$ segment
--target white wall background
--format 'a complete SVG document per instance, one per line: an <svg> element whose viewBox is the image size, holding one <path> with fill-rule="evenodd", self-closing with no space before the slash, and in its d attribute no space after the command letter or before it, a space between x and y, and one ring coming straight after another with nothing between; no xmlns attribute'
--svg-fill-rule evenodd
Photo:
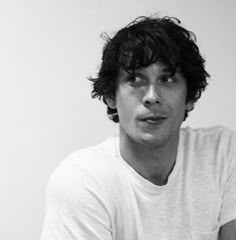
<svg viewBox="0 0 236 240"><path fill-rule="evenodd" d="M185 0L121 0L117 1L107 0L43 0L39 1L21 0L0 0L0 7L0 136L0 227L0 240L26 240L39 239L42 226L45 208L44 201L44 193L48 178L52 171L67 154L76 149L99 142L107 136L117 131L117 126L107 119L104 104L90 98L90 83L85 79L90 75L94 76L99 66L103 41L99 36L101 32L106 31L111 35L116 31L140 15L149 15L159 11L180 18L185 26L196 33L201 50L207 60L207 68L212 77L208 89L188 119L187 124L194 126L206 126L218 124L222 124L236 130L236 111L235 107L236 95L235 63L236 55L236 13L236 5L234 0L201 0L197 1Z"/></svg>

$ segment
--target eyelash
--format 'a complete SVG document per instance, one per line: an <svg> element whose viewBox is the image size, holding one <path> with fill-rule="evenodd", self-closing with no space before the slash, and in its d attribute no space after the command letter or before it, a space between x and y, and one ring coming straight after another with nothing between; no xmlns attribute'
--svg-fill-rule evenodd
<svg viewBox="0 0 236 240"><path fill-rule="evenodd" d="M128 77L128 81L132 82L136 82L137 77L138 78L141 79L143 79L135 75L131 75Z"/></svg>
<svg viewBox="0 0 236 240"><path fill-rule="evenodd" d="M127 80L129 81L127 82L135 83L139 83L139 82L144 80L143 78L134 74L135 75L132 75L128 76ZM164 83L170 84L174 82L174 78L172 76L168 75L169 76L164 76L161 78L160 79L161 82ZM135 80L138 79L139 79L139 81ZM169 81L170 79L170 83Z"/></svg>
<svg viewBox="0 0 236 240"><path fill-rule="evenodd" d="M174 82L174 80L172 76L166 76L161 79L163 83L163 79L165 83L173 83ZM167 82L168 80L171 80L171 82ZM167 80L167 81L166 80Z"/></svg>

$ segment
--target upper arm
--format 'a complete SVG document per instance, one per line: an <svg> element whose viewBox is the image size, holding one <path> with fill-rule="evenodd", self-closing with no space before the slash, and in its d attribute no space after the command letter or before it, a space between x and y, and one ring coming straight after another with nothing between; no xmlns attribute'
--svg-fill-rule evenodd
<svg viewBox="0 0 236 240"><path fill-rule="evenodd" d="M226 152L226 158L230 160L226 179L224 186L222 202L220 217L220 225L221 225L219 233L219 240L235 240L236 238L236 134L233 132L231 132L231 137L228 139L231 141L226 141L225 143L227 151Z"/></svg>
<svg viewBox="0 0 236 240"><path fill-rule="evenodd" d="M225 224L220 228L219 235L219 240L235 240L236 238L236 220L232 220L234 221L231 221Z"/></svg>
<svg viewBox="0 0 236 240"><path fill-rule="evenodd" d="M46 195L46 202L47 206L43 229L41 237L41 240L75 240L79 239L83 240L87 239L102 240L112 240L112 235L110 210L106 199L103 192L98 184L93 177L88 174L85 170L79 170L73 166L70 167L59 169L53 174L49 182Z"/></svg>
<svg viewBox="0 0 236 240"><path fill-rule="evenodd" d="M222 200L220 214L219 222L221 227L235 220L236 220L236 134L232 132L231 133L228 138L225 139L224 143L225 149L223 157L224 163L227 164L226 173L223 179L224 179L222 187ZM230 225L231 226L232 222Z"/></svg>

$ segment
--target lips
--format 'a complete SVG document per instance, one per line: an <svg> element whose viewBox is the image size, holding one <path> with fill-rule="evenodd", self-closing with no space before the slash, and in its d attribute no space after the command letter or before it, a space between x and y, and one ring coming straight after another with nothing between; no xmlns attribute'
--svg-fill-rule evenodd
<svg viewBox="0 0 236 240"><path fill-rule="evenodd" d="M167 119L167 117L161 116L146 116L139 119L144 122L146 122L152 124L156 124L161 122Z"/></svg>

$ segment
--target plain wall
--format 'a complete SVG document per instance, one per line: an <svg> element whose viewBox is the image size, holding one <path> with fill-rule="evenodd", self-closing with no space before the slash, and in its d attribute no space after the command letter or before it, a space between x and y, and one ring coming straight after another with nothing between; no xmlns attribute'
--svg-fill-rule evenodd
<svg viewBox="0 0 236 240"><path fill-rule="evenodd" d="M235 68L236 50L235 46L236 38L236 5L234 0L204 0L200 1L182 0L177 1L163 0L121 0L117 1L105 0L69 0L65 1L47 0L36 1L24 0L19 1L3 0L0 4L0 79L1 83L0 92L0 110L1 114L0 123L0 189L1 193L0 208L0 240L26 240L39 239L45 212L44 194L48 179L53 170L63 159L67 155L76 149L97 143L117 131L117 125L113 123L107 118L105 105L97 100L92 100L90 96L91 84L86 78L90 76L95 76L100 63L102 47L104 42L100 37L100 33L105 31L112 36L117 30L126 25L139 15L150 15L160 11L162 16L166 14L180 18L184 26L193 31L197 36L199 46L207 62L207 69L211 75L210 84L188 119L185 124L194 127L204 127L218 124L225 125L236 130L236 111L235 107L236 97Z"/></svg>

